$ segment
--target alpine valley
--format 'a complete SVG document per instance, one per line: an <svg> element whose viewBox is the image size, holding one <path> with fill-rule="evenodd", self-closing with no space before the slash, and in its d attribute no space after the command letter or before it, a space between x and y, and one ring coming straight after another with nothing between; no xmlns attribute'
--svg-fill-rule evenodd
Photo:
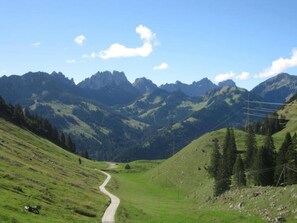
<svg viewBox="0 0 297 223"><path fill-rule="evenodd" d="M113 71L97 72L97 73L77 84L60 73L30 72L20 76L14 75L0 77L0 94L7 103L18 104L32 112L46 118L61 131L70 135L80 153L86 151L92 159L101 160L127 161L143 159L164 159L179 151L195 139L205 133L230 126L240 128L246 124L248 114L254 108L273 111L277 108L272 105L264 108L261 102L270 101L277 103L282 103L286 101L297 92L297 77L293 75L282 73L263 82L250 91L236 86L234 82L230 80L222 82L217 85L205 78L199 81L195 81L191 84L184 84L177 80L175 84L156 85L150 80L143 78L136 79L134 83L130 83L123 72ZM263 118L252 114L249 121L253 121Z"/></svg>

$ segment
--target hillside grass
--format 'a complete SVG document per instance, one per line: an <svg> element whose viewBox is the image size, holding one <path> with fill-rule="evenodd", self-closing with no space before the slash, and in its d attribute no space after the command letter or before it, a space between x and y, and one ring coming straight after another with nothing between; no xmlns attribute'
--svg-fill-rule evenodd
<svg viewBox="0 0 297 223"><path fill-rule="evenodd" d="M203 222L207 223L218 222L264 222L259 217L251 216L246 216L245 214L235 210L229 210L225 208L217 207L211 209L209 208L201 208L201 204L194 199L188 197L186 193L178 188L173 186L166 186L156 182L151 179L150 171L153 169L158 169L159 165L162 166L161 161L138 161L129 163L132 169L126 170L124 168L125 164L120 165L117 169L109 170L113 177L110 185L108 186L111 191L121 198L121 203L118 211L117 212L117 222L126 223L180 223L192 223Z"/></svg>
<svg viewBox="0 0 297 223"><path fill-rule="evenodd" d="M296 100L286 105L277 112L280 116L281 115L285 116L288 121L285 128L279 132L275 134L274 133L274 138L276 146L279 148L281 145L285 137L285 135L288 131L293 136L294 133L297 133L297 102Z"/></svg>
<svg viewBox="0 0 297 223"><path fill-rule="evenodd" d="M207 170L210 162L210 157L212 150L213 142L211 141L218 138L220 147L222 148L223 143L226 131L226 129L222 129L217 131L211 132L206 134L194 141L170 158L162 163L161 165L147 173L147 174L154 182L159 183L164 186L174 186L187 193L188 196L200 202L208 200L213 196L213 180L209 175ZM245 140L245 132L238 130L234 131L236 139L237 148L242 154L245 150L244 142ZM263 145L263 136L257 136L258 145Z"/></svg>
<svg viewBox="0 0 297 223"><path fill-rule="evenodd" d="M82 162L80 166L77 156L66 151L46 140L20 128L0 118L0 222L21 222L40 223L44 222L48 223L52 222L56 223L75 222L98 222L101 218L106 207L108 205L109 199L100 193L99 186L105 178L98 170L106 165L105 163L94 162L81 158ZM41 206L40 214L36 214L28 212L24 209L25 205L29 205L33 206L37 205Z"/></svg>

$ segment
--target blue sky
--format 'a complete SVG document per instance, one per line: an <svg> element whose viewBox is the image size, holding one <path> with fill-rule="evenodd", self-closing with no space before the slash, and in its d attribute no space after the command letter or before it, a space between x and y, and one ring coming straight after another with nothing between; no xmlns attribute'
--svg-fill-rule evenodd
<svg viewBox="0 0 297 223"><path fill-rule="evenodd" d="M188 83L207 77L214 82L231 78L240 86L249 89L268 78L280 72L287 72L291 74L297 74L297 1L293 0L182 0L80 0L32 0L28 1L6 0L0 0L0 76L15 74L21 75L29 71L43 71L48 72L59 71L78 82L90 76L98 71L111 70L124 71L128 79L132 82L138 77L147 77L159 85L165 83L171 83L177 80Z"/></svg>

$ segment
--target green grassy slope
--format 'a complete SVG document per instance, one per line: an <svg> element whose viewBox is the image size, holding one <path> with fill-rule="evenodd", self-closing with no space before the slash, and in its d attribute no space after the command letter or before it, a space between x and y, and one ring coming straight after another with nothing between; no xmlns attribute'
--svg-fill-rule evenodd
<svg viewBox="0 0 297 223"><path fill-rule="evenodd" d="M48 141L18 127L0 118L0 222L18 222L23 223L28 222L32 223L49 222L98 222L108 204L108 198L102 195L99 190L99 186L105 178L97 169L102 168L105 164L82 159L82 164L79 165L77 156L61 149ZM40 214L36 214L25 211L24 205L41 205Z"/></svg>
<svg viewBox="0 0 297 223"><path fill-rule="evenodd" d="M195 140L189 145L169 159L162 162L156 161L138 161L130 163L131 170L124 170L124 165L117 170L112 171L113 179L110 189L122 199L122 203L118 212L118 222L145 223L194 222L274 222L276 218L281 216L285 217L286 222L297 222L297 185L276 188L268 187L256 187L250 186L244 189L240 190L233 189L216 199L213 199L213 181L209 176L206 169L209 163L212 146L212 139L216 138L219 139L219 145L223 143L225 133L225 129L209 133ZM238 149L243 152L245 133L236 129L235 132ZM261 145L264 138L257 135L258 144Z"/></svg>
<svg viewBox="0 0 297 223"><path fill-rule="evenodd" d="M206 134L194 141L172 157L164 162L158 167L147 173L147 174L152 180L165 186L174 186L185 192L188 196L198 201L203 202L212 197L212 191L213 179L208 175L207 169L210 161L210 157L213 145L212 140L216 138L219 140L219 144L222 144L225 136L225 129L223 129ZM235 133L238 150L243 151L244 149L244 141L245 133L236 129ZM259 137L259 142L261 142L263 138Z"/></svg>
<svg viewBox="0 0 297 223"><path fill-rule="evenodd" d="M188 197L187 193L177 187L163 185L152 180L150 172L150 169L154 168L158 169L160 161L138 161L130 163L131 169L129 170L124 170L124 164L117 169L111 171L113 177L109 189L121 198L121 203L117 215L117 222L126 223L185 223L183 222L191 223L204 222L202 223L222 222L252 222L256 223L264 222L259 217L251 216L246 216L245 213L241 213L236 210L230 210L225 207L222 208L218 206L211 208L202 207L201 203L194 199Z"/></svg>

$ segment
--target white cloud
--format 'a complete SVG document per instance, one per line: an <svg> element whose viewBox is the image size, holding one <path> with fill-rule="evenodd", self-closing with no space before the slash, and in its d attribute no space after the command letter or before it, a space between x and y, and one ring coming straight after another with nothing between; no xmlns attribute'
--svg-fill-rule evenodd
<svg viewBox="0 0 297 223"><path fill-rule="evenodd" d="M65 61L67 62L65 63L71 64L76 63L76 60L74 59L69 59Z"/></svg>
<svg viewBox="0 0 297 223"><path fill-rule="evenodd" d="M90 58L95 59L93 58L99 57L99 52L98 54L94 52L90 53L92 54L84 54L83 53L82 58Z"/></svg>
<svg viewBox="0 0 297 223"><path fill-rule="evenodd" d="M290 68L295 67L297 66L297 49L292 50L292 54L291 58L282 58L282 57L272 62L271 66L265 69L264 70L264 71L255 75L255 78L266 78L274 76L280 73L285 71Z"/></svg>
<svg viewBox="0 0 297 223"><path fill-rule="evenodd" d="M216 79L214 79L216 83L221 82L226 80L231 79L246 80L249 79L250 75L250 73L248 72L243 72L239 74L237 74L231 71L231 72L219 74L214 78Z"/></svg>
<svg viewBox="0 0 297 223"><path fill-rule="evenodd" d="M77 36L74 40L74 41L77 45L82 46L84 41L85 41L86 37L84 35L81 35Z"/></svg>
<svg viewBox="0 0 297 223"><path fill-rule="evenodd" d="M154 67L153 69L156 70L164 70L168 69L169 65L168 64L163 62L164 63L162 63L159 65Z"/></svg>
<svg viewBox="0 0 297 223"><path fill-rule="evenodd" d="M156 38L156 34L152 33L152 31L148 28L142 25L138 25L140 26L136 27L136 33L140 34L140 38L145 40L146 42L150 42L154 40Z"/></svg>
<svg viewBox="0 0 297 223"><path fill-rule="evenodd" d="M39 47L41 44L41 42L36 42L32 44L34 47Z"/></svg>
<svg viewBox="0 0 297 223"><path fill-rule="evenodd" d="M248 72L243 72L235 76L235 79L242 80L248 80L250 77L250 73Z"/></svg>
<svg viewBox="0 0 297 223"><path fill-rule="evenodd" d="M142 57L146 57L150 55L151 54L153 50L153 45L154 47L156 43L157 45L156 35L148 28L142 25L139 25L136 29L136 33L140 34L140 38L144 41L142 46L134 48L130 48L118 43L116 43L112 44L108 49L98 52L100 53L94 57L98 56L103 59L118 58L136 57L138 56Z"/></svg>

